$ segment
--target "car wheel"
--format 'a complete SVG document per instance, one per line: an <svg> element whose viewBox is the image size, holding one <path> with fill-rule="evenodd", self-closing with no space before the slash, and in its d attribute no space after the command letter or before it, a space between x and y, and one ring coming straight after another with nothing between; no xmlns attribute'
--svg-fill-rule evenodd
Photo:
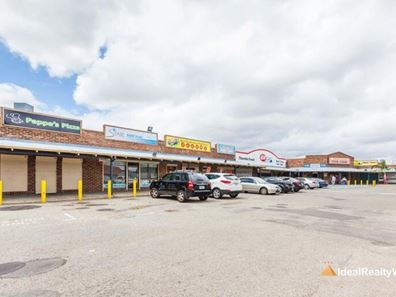
<svg viewBox="0 0 396 297"><path fill-rule="evenodd" d="M198 198L202 201L206 201L208 198L208 196L201 196Z"/></svg>
<svg viewBox="0 0 396 297"><path fill-rule="evenodd" d="M231 199L232 198L235 198L239 195L237 194L230 194Z"/></svg>
<svg viewBox="0 0 396 297"><path fill-rule="evenodd" d="M216 188L212 191L213 198L217 199L221 199L223 195L220 189Z"/></svg>
<svg viewBox="0 0 396 297"><path fill-rule="evenodd" d="M177 200L180 202L184 202L188 200L187 196L185 191L180 190L180 191L177 192Z"/></svg>
<svg viewBox="0 0 396 297"><path fill-rule="evenodd" d="M304 190L305 188L306 190L310 189L309 185L307 184L305 184L304 186Z"/></svg>
<svg viewBox="0 0 396 297"><path fill-rule="evenodd" d="M155 198L159 198L160 196L158 190L159 189L154 188L150 190L150 193L151 197L155 199Z"/></svg>
<svg viewBox="0 0 396 297"><path fill-rule="evenodd" d="M263 187L263 188L260 189L259 193L263 195L267 195L268 194L268 190L267 189Z"/></svg>

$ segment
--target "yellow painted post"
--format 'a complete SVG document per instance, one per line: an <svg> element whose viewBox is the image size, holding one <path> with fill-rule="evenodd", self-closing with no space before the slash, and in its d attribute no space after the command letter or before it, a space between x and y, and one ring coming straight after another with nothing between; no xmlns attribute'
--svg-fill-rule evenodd
<svg viewBox="0 0 396 297"><path fill-rule="evenodd" d="M351 184L350 180L347 180L347 185L350 186L350 182Z"/></svg>
<svg viewBox="0 0 396 297"><path fill-rule="evenodd" d="M82 201L83 197L83 185L82 180L78 180L78 200L81 201Z"/></svg>
<svg viewBox="0 0 396 297"><path fill-rule="evenodd" d="M366 180L366 186L370 185L369 184L369 180Z"/></svg>
<svg viewBox="0 0 396 297"><path fill-rule="evenodd" d="M373 187L376 187L376 180L373 180L372 185L373 183Z"/></svg>
<svg viewBox="0 0 396 297"><path fill-rule="evenodd" d="M354 183L355 187L357 184L357 180L355 178Z"/></svg>
<svg viewBox="0 0 396 297"><path fill-rule="evenodd" d="M3 201L3 183L1 179L0 181L0 205L2 205Z"/></svg>
<svg viewBox="0 0 396 297"><path fill-rule="evenodd" d="M133 180L133 185L132 189L133 188L132 195L135 199L136 196L136 192L137 188L136 190L137 186L137 181L135 177Z"/></svg>
<svg viewBox="0 0 396 297"><path fill-rule="evenodd" d="M108 181L107 189L108 199L111 199L112 197L112 182L113 181L109 180Z"/></svg>
<svg viewBox="0 0 396 297"><path fill-rule="evenodd" d="M46 203L46 193L47 189L46 180L41 180L41 201L42 203Z"/></svg>
<svg viewBox="0 0 396 297"><path fill-rule="evenodd" d="M363 180L360 180L360 184L362 187L363 183Z"/></svg>

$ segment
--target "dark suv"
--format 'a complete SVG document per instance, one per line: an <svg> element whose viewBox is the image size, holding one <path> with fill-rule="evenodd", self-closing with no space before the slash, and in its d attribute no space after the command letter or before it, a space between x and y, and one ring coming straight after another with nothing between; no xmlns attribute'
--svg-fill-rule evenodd
<svg viewBox="0 0 396 297"><path fill-rule="evenodd" d="M150 194L152 198L157 198L161 196L175 196L179 202L183 202L187 201L191 197L198 197L202 201L207 200L207 199L211 193L211 189L210 182L208 178L202 174L193 172L185 171L175 171L164 176L159 181L155 181L150 184Z"/></svg>

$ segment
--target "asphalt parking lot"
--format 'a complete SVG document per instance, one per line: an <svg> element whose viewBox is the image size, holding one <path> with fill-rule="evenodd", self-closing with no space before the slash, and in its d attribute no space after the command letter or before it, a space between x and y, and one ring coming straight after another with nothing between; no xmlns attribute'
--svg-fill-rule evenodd
<svg viewBox="0 0 396 297"><path fill-rule="evenodd" d="M28 209L17 210L22 205L4 206L0 208L0 296L295 296L393 296L396 291L396 276L320 276L327 263L335 270L344 268L353 269L361 267L376 268L396 268L396 187L388 186L368 187L338 186L322 189L303 191L299 193L270 196L243 194L236 199L192 201L182 204L173 199L140 197L135 200L125 198L76 202L64 202L28 205Z"/></svg>

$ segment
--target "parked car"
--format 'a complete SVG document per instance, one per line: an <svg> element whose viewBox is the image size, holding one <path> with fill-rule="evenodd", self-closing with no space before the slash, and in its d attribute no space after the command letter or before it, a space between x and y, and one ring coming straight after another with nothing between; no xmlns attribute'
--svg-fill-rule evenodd
<svg viewBox="0 0 396 297"><path fill-rule="evenodd" d="M318 178L313 178L313 180L314 180L318 183L319 187L320 188L324 188L328 186L329 185L328 182L325 181L325 180Z"/></svg>
<svg viewBox="0 0 396 297"><path fill-rule="evenodd" d="M281 188L281 192L286 193L287 193L291 192L293 187L291 182L287 181L285 181L276 177L265 177L263 178L266 182L277 185Z"/></svg>
<svg viewBox="0 0 396 297"><path fill-rule="evenodd" d="M305 189L312 189L319 188L319 183L313 179L310 178L300 177L297 179L300 180L303 184Z"/></svg>
<svg viewBox="0 0 396 297"><path fill-rule="evenodd" d="M183 202L187 201L190 197L199 197L200 201L205 201L211 193L211 185L209 179L205 175L198 173L187 171L174 171L174 172L167 174L157 181L152 182L150 185L150 194L152 198L158 198L161 196L175 196L179 202Z"/></svg>
<svg viewBox="0 0 396 297"><path fill-rule="evenodd" d="M243 190L245 192L257 193L262 194L273 194L280 193L281 189L276 185L269 183L262 179L258 177L242 177L240 178Z"/></svg>
<svg viewBox="0 0 396 297"><path fill-rule="evenodd" d="M297 192L304 188L303 184L298 179L290 177L286 177L282 178L284 181L288 181L292 183L292 190L293 192Z"/></svg>
<svg viewBox="0 0 396 297"><path fill-rule="evenodd" d="M238 177L234 175L225 173L206 173L205 175L209 180L211 185L212 193L213 198L218 199L222 198L225 194L230 196L232 198L237 198L238 194L242 192L242 186L240 181Z"/></svg>

